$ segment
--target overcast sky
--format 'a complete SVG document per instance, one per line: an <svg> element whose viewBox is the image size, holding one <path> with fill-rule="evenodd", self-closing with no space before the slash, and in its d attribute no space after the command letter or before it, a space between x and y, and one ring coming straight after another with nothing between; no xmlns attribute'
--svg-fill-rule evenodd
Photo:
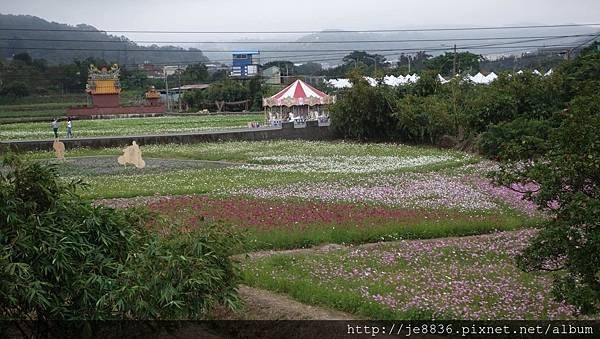
<svg viewBox="0 0 600 339"><path fill-rule="evenodd" d="M1 0L0 12L4 14L27 14L62 23L73 24L86 23L102 29L175 30L275 30L366 29L415 27L436 27L450 25L483 25L488 26L528 24L596 23L600 21L600 0L594 0L374 0L259 0L255 1L241 0L96 0Z"/></svg>

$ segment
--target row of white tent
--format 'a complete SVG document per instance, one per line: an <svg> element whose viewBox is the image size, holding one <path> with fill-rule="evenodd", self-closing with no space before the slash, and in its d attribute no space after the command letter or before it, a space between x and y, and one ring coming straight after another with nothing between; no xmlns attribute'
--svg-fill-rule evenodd
<svg viewBox="0 0 600 339"><path fill-rule="evenodd" d="M389 86L395 87L417 82L420 77L416 74L410 74L412 75L401 76L387 75L382 78L382 83ZM498 78L498 77L493 71L487 75L483 75L480 71L474 76L468 75L464 77L464 81L469 81L476 84L489 84ZM329 86L339 89L352 87L352 83L347 79L342 78L340 79L332 79L326 80ZM548 76L552 74L554 70L550 69L549 71L543 74L537 70L532 71L533 74L541 76ZM371 86L377 86L379 81L371 77L365 77ZM443 84L450 82L439 74L437 76L438 81ZM523 74L524 70L519 70L516 74Z"/></svg>

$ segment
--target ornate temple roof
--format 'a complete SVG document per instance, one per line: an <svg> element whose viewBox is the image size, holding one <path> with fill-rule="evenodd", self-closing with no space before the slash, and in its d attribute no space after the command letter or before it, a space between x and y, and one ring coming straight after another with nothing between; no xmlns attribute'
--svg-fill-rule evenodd
<svg viewBox="0 0 600 339"><path fill-rule="evenodd" d="M86 86L86 92L95 95L120 94L121 90L119 79L120 71L119 66L115 64L109 69L103 66L100 70L92 64L89 68L88 77L88 82Z"/></svg>

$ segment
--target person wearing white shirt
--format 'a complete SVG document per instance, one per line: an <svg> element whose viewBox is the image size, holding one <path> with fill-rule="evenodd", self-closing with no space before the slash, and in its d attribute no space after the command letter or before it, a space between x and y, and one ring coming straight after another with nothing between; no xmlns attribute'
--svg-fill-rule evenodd
<svg viewBox="0 0 600 339"><path fill-rule="evenodd" d="M67 138L72 138L72 122L70 116L67 120Z"/></svg>

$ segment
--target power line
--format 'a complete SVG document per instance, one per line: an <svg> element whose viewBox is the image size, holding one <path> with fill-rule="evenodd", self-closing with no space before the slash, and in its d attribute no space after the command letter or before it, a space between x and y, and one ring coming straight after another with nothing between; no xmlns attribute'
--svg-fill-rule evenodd
<svg viewBox="0 0 600 339"><path fill-rule="evenodd" d="M323 31L307 30L264 31L184 31L162 30L136 30L128 29L100 30L78 29L55 29L21 28L4 28L0 27L0 31L31 31L54 32L77 32L100 33L131 33L154 34L308 34L312 33L327 34L362 33L408 32L446 31L494 30L519 29L548 28L582 27L587 26L600 26L600 23L588 23L584 24L565 24L543 25L507 26L493 26L471 27L435 28L405 29L377 29L355 30L327 30Z"/></svg>
<svg viewBox="0 0 600 339"><path fill-rule="evenodd" d="M575 47L572 45L539 45L517 46L506 46L547 39L530 39L532 40L515 41L499 43L474 45L458 47L456 48L461 50L476 49L485 49L489 50L510 48L514 49L503 52L506 53L516 51L525 51L529 48L557 47L568 48ZM333 53L324 53L323 50L318 50L319 54L313 55L304 55L300 54L288 55L282 55L263 57L260 59L266 59L281 60L285 58L291 57L296 59L295 61L301 61L297 59L300 59L310 58L302 62L335 61L339 61L349 50L337 50ZM409 50L415 52L428 52L444 50L449 50L450 46L445 48L427 48L405 49L391 49L381 50L389 53L382 53L382 56L391 56L398 55L398 52ZM165 65L172 65L176 63L180 65L184 64L197 63L208 64L219 61L193 60L195 61L185 61L162 63ZM130 65L137 68L140 64L125 64L124 67ZM2 77L14 77L19 75L6 74ZM227 69L230 67L226 66L224 67L218 67L215 69ZM293 51L296 52L307 52L308 50ZM275 53L280 53L284 51L275 51ZM520 49L514 50L516 47ZM229 59L224 61L231 61ZM26 79L29 77L22 77ZM315 58L322 57L319 59Z"/></svg>
<svg viewBox="0 0 600 339"><path fill-rule="evenodd" d="M150 52L173 53L230 53L235 51L229 50L188 50L180 48L176 49L139 49L122 49L86 48L69 48L33 47L11 47L12 49L27 50L45 50L68 51L87 51L110 52L141 52L146 53ZM552 37L547 37L505 42L480 45L463 46L459 49L466 49L478 47L490 47L502 45L510 45L547 40L561 39L563 37L550 36ZM311 50L307 49L297 50L261 50L262 53L280 53L291 52L295 53L302 52L342 52L356 50L353 48L348 49L325 49ZM433 51L440 50L447 50L448 48L417 47L419 48L401 48L379 49L364 49L364 51L400 51L429 50ZM518 46L521 47L544 47L542 46Z"/></svg>
<svg viewBox="0 0 600 339"><path fill-rule="evenodd" d="M575 50L576 50L581 47L590 43L597 39L596 38L600 37L600 34L594 34L594 35L591 39L587 40L567 51L567 57L570 58L570 54Z"/></svg>
<svg viewBox="0 0 600 339"><path fill-rule="evenodd" d="M234 51L228 50L204 50L200 51L180 50L136 50L114 49L103 49L81 48L58 48L36 47L16 47L11 49L28 50L64 51L76 51L119 52L135 52L146 53L150 52L173 53L231 53ZM263 53L280 53L303 52L349 52L357 50L355 49L333 49L311 50L262 50ZM425 50L421 48L390 48L388 49L362 49L359 51L370 52L410 51L414 51L415 52ZM512 48L516 47L531 48L554 47L570 47L565 45L558 45L533 45L497 47L500 48ZM468 49L485 49L486 46L476 47L467 47L457 47L457 49L465 50ZM439 51L450 50L450 48L437 48L433 49L426 49L429 51Z"/></svg>
<svg viewBox="0 0 600 339"><path fill-rule="evenodd" d="M99 40L77 39L52 39L30 38L0 38L0 41L29 41L52 42L73 42L96 43L124 43L133 42L139 44L206 44L336 44L359 43L390 43L413 42L428 42L451 41L507 40L528 39L554 39L597 36L595 32L594 34L553 35L547 36L531 36L509 37L483 37L461 38L425 39L378 40L340 40L318 41L227 41L172 41L122 40Z"/></svg>
<svg viewBox="0 0 600 339"><path fill-rule="evenodd" d="M301 61L305 62L315 62L334 61L338 61L345 55L341 55L341 53L326 53L322 54L313 55L310 59ZM3 78L18 79L32 79L32 77L18 75L16 74L6 74L2 76ZM524 51L528 50L521 47L520 49L516 49L507 51L503 51L506 53L511 52ZM391 53L382 53L382 56L388 57L397 55L398 53L395 52ZM206 61L189 61L191 62L182 63L178 64L180 65L188 63L201 63L206 64ZM65 80L73 78L77 76L70 77L72 78L67 77L61 78L54 78L51 80ZM140 64L126 64L121 66L127 68L127 66L138 67ZM225 70L229 69L228 65L223 67L217 67L212 69ZM484 48L482 44L481 46L476 46L471 48ZM427 52L432 50L419 50L419 52ZM570 48L574 46L561 46L566 48ZM511 49L517 46L510 46ZM546 47L544 46L535 46L538 47ZM168 64L173 66L173 63ZM335 57L332 55L339 55ZM44 78L38 78L41 79L46 79Z"/></svg>
<svg viewBox="0 0 600 339"><path fill-rule="evenodd" d="M538 41L544 39L531 39L533 40L518 41L499 43L462 46L457 46L457 49L463 50L474 49L515 48L522 50L525 48L562 47L569 48L574 46L566 45L517 45L528 42ZM315 52L319 54L304 54L282 55L261 56L261 59L275 60L279 60L287 58L302 59L309 57L314 57L340 55L355 50L351 49L333 50L333 52L326 52L330 50L310 50L302 49L304 50L282 51L284 50L272 51L271 53L297 52L298 53ZM449 47L438 48L426 47L418 47L414 48L398 48L371 50L367 49L362 51L404 52L409 51L416 53L418 52L446 51L452 49ZM229 58L227 59L209 60L175 61L171 62L151 63L155 65L170 65L179 64L202 63L206 64L224 62L228 62L232 60ZM130 52L133 50L113 50L116 51L125 51ZM181 52L182 50L169 51L172 52ZM60 49L43 48L54 50L64 50ZM214 51L225 53L228 51ZM516 45L518 46L503 46L504 45ZM98 51L107 51L102 49L98 49ZM390 55L395 55L395 52ZM23 49L27 49L25 46Z"/></svg>
<svg viewBox="0 0 600 339"><path fill-rule="evenodd" d="M340 60L340 57L330 57L331 54L323 54L321 55L314 55L312 59L309 60L305 60L305 62L314 62L331 61L335 61ZM8 78L13 80L16 79L31 79L35 77L24 76L15 74L11 74L7 75L4 75L3 78ZM36 79L45 80L55 80L55 81L72 79L75 77L70 77L56 78L52 77L48 78L41 77L37 77ZM527 51L527 49L520 48L522 49L516 49L503 52L510 52ZM382 56L387 57L397 55L397 53L383 53ZM218 67L217 70L225 70L229 69L229 67ZM136 64L130 64L134 67L139 66ZM572 46L565 46L565 48L574 47ZM317 57L322 56L322 59ZM515 46L511 46L512 49ZM198 63L197 61L192 63ZM121 66L126 66L125 64Z"/></svg>

